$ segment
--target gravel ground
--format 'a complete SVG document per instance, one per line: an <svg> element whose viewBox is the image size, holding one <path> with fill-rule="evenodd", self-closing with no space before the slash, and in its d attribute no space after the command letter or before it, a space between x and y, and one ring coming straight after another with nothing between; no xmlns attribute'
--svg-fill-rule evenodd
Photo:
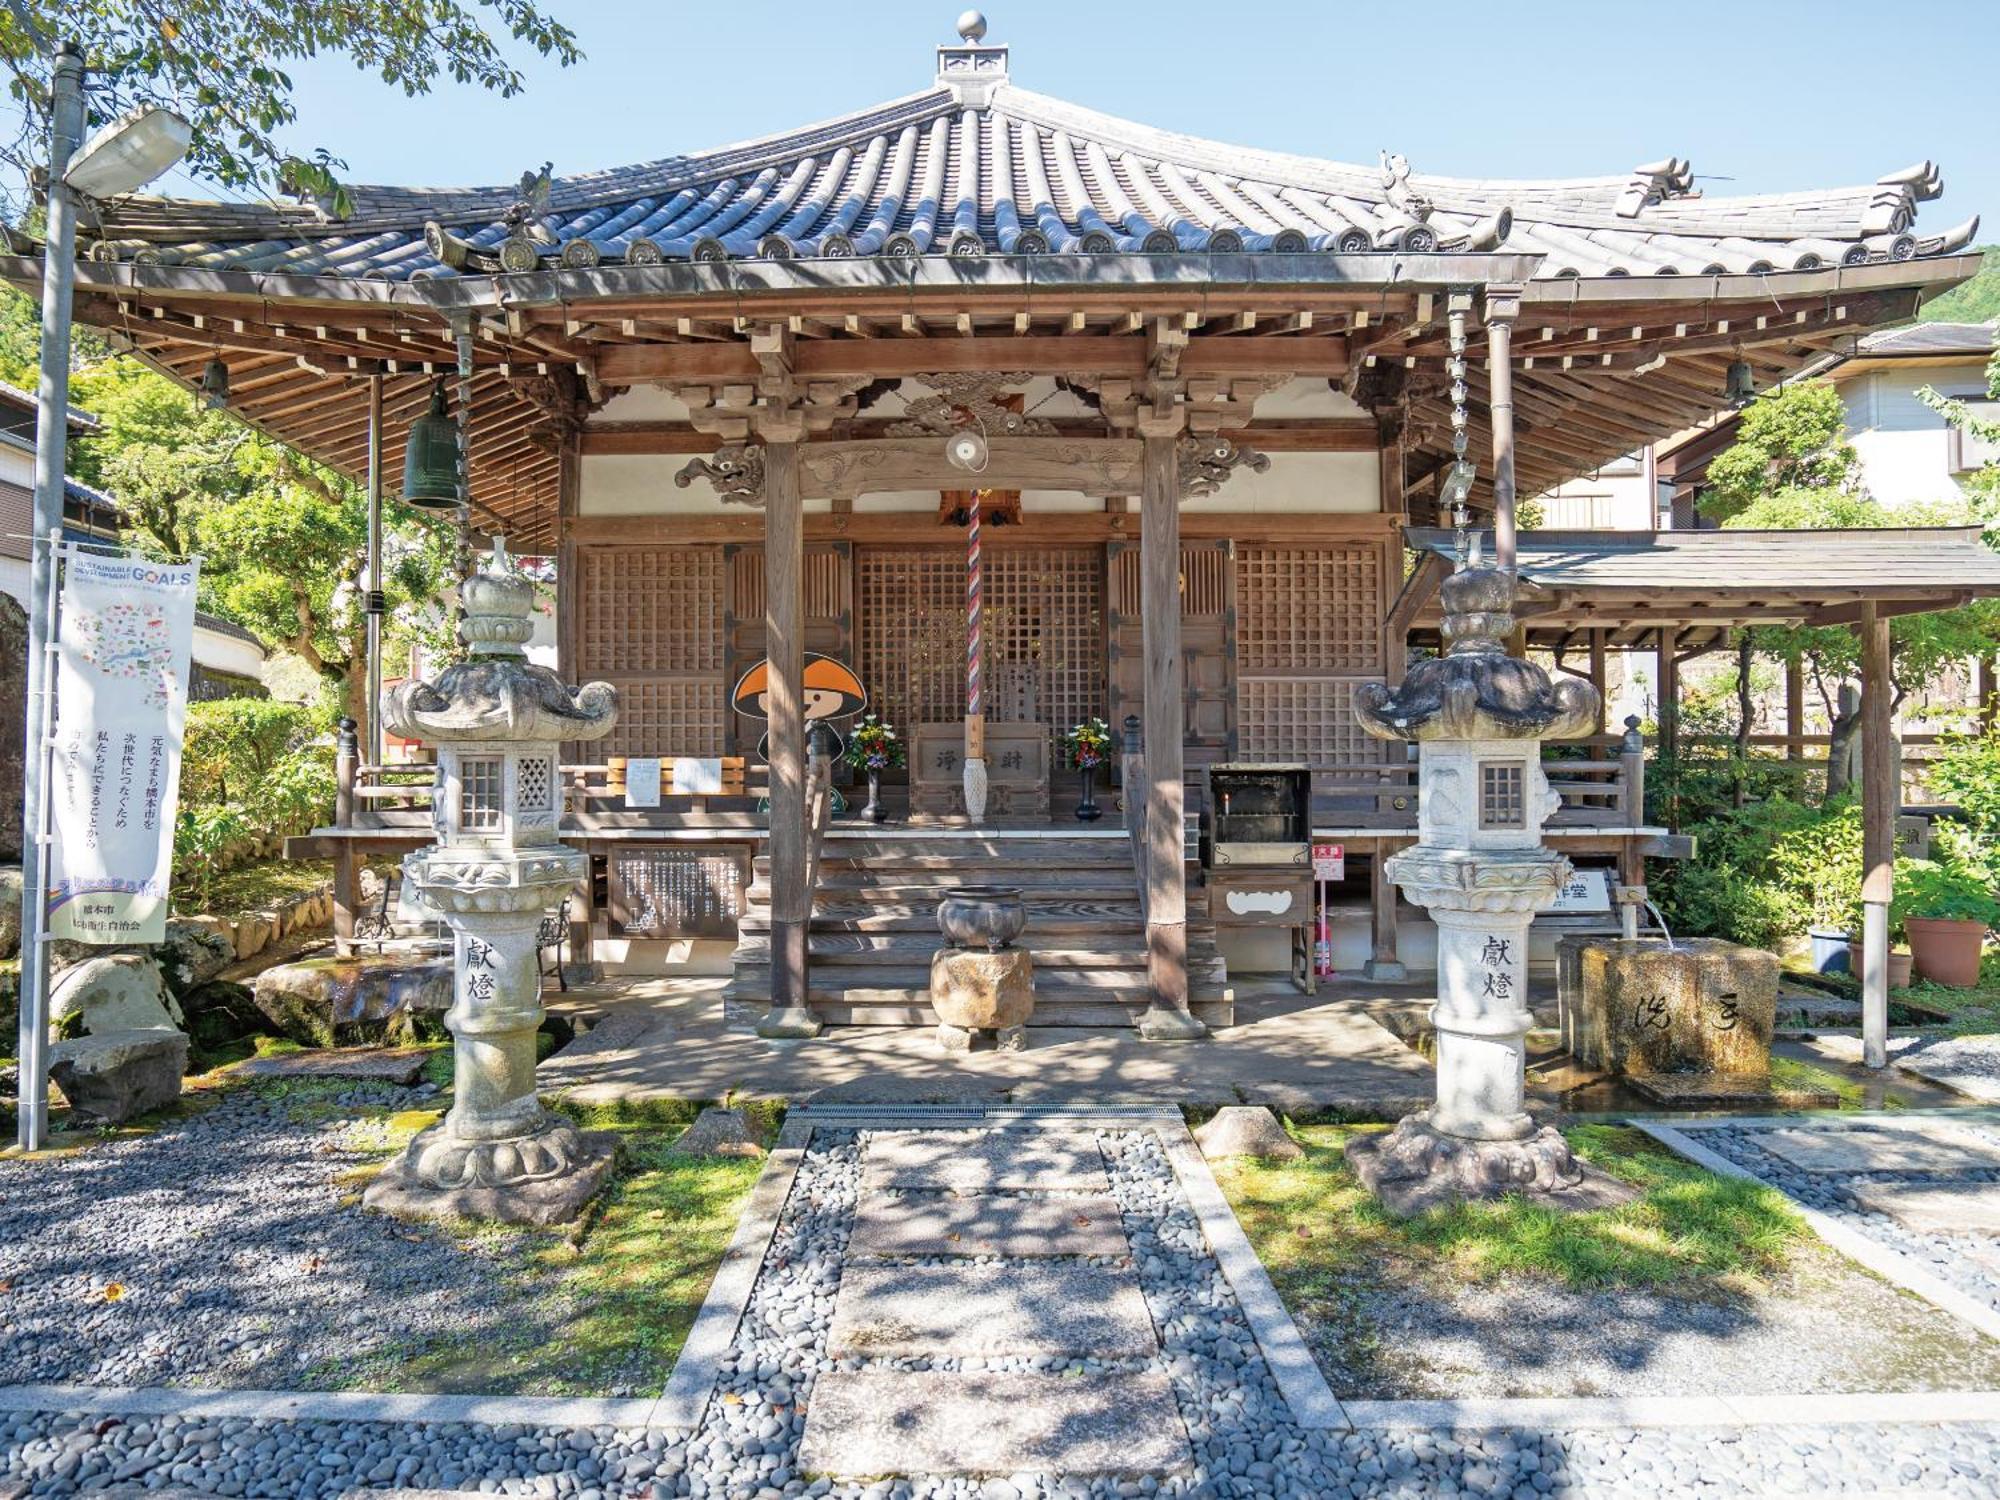
<svg viewBox="0 0 2000 1500"><path fill-rule="evenodd" d="M104 1141L68 1157L0 1163L0 1376L7 1382L312 1388L340 1384L341 1366L351 1359L437 1335L474 1332L551 1314L525 1298L502 1272L515 1238L500 1232L463 1251L432 1230L341 1206L341 1174L382 1161L386 1117L301 1120L362 1106L407 1107L423 1093L384 1083L230 1090L213 1109L142 1136Z"/></svg>
<svg viewBox="0 0 2000 1500"><path fill-rule="evenodd" d="M2000 1310L2000 1247L1987 1236L1918 1232L1904 1227L1891 1217L1861 1208L1849 1195L1849 1186L1868 1183L1968 1185L1977 1183L2000 1184L2000 1170L1954 1174L1947 1178L1915 1173L1883 1172L1844 1174L1805 1173L1757 1144L1764 1128L1717 1127L1698 1130L1693 1138L1804 1204L1824 1212L1910 1256L1959 1290ZM2000 1129L1977 1121L1962 1121L1988 1138L2000 1145ZM1837 1125L1815 1122L1820 1130L1868 1130L1869 1124Z"/></svg>
<svg viewBox="0 0 2000 1500"><path fill-rule="evenodd" d="M1639 1290L1581 1291L1526 1280L1485 1287L1443 1282L1368 1288L1350 1303L1346 1338L1312 1338L1336 1395L1367 1398L1681 1395L2000 1389L2000 1344L1867 1275L1833 1252L1816 1247L1798 1252L1792 1269L1750 1294L1672 1296Z"/></svg>
<svg viewBox="0 0 2000 1500"><path fill-rule="evenodd" d="M183 1489L204 1494L301 1498L355 1494L392 1486L603 1500L831 1495L843 1500L1052 1500L1052 1497L1580 1496L1890 1493L2000 1497L2000 1427L1764 1428L1755 1432L1310 1433L1292 1423L1157 1142L1142 1133L1103 1133L1101 1141L1163 1349L1152 1365L1168 1376L1188 1422L1196 1471L1164 1480L1085 1482L1037 1475L836 1485L792 1472L807 1404L818 1373L859 1185L861 1137L818 1135L807 1153L733 1345L717 1397L692 1438L611 1429L556 1430L480 1425L169 1420L129 1421L72 1413L0 1418L0 1497ZM367 1300L355 1287L400 1287L394 1299L462 1291L476 1311L491 1268L439 1272L437 1244L423 1248L403 1283L384 1283L369 1257L394 1265L405 1241L358 1239L330 1222L325 1183L353 1153L340 1126L300 1127L255 1114L233 1127L221 1110L151 1142L192 1135L198 1126L225 1132L172 1161L185 1174L170 1195L197 1207L225 1196L236 1179L200 1157L231 1146L241 1156L289 1142L274 1160L318 1170L317 1192L254 1194L231 1243L322 1245L348 1259L315 1317ZM122 1144L62 1164L112 1200L97 1200L100 1216L151 1211L119 1207L123 1198L145 1198ZM112 1338L92 1330L90 1371L119 1359ZM130 1255L135 1265L153 1267L158 1248L120 1248L108 1231L100 1253ZM58 1227L79 1215L84 1183L65 1181L68 1208L46 1222ZM19 1188L8 1196L6 1254L18 1254ZM157 1313L144 1327L173 1344L175 1320ZM1017 1368L1026 1361L939 1361L940 1366ZM63 1337L52 1314L28 1347ZM22 1371L20 1379L112 1377ZM182 1258L184 1272L204 1258L197 1246ZM311 1337L289 1337L313 1358Z"/></svg>

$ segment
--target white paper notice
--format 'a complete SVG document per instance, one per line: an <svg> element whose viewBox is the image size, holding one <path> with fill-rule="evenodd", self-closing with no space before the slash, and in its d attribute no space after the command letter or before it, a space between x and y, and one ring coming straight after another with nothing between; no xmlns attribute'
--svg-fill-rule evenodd
<svg viewBox="0 0 2000 1500"><path fill-rule="evenodd" d="M722 761L717 757L677 757L673 764L673 786L676 794L691 795L718 795L722 793Z"/></svg>
<svg viewBox="0 0 2000 1500"><path fill-rule="evenodd" d="M1581 869L1573 872L1547 911L1559 913L1602 913L1610 911L1611 907L1608 885L1609 872L1602 869Z"/></svg>
<svg viewBox="0 0 2000 1500"><path fill-rule="evenodd" d="M657 757L631 757L627 763L625 803L628 808L656 808L660 806L662 761Z"/></svg>

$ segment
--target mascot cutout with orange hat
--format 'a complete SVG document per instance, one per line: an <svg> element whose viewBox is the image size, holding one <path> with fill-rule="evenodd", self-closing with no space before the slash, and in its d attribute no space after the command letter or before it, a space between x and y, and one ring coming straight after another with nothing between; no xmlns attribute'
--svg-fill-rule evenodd
<svg viewBox="0 0 2000 1500"><path fill-rule="evenodd" d="M845 749L844 741L829 721L858 714L867 707L868 694L856 675L843 663L818 653L805 653L801 678L802 711L808 738L816 725L824 724L833 742L829 757L837 762ZM770 665L767 658L756 663L741 677L732 694L733 709L747 717L768 722ZM768 762L768 729L758 742L757 753Z"/></svg>

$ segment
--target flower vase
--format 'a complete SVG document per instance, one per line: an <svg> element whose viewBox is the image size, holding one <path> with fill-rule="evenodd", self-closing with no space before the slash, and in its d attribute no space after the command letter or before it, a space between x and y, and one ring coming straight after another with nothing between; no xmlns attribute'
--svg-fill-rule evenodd
<svg viewBox="0 0 2000 1500"><path fill-rule="evenodd" d="M861 818L879 824L887 821L887 812L881 801L881 769L871 766L866 768L867 802L861 810Z"/></svg>
<svg viewBox="0 0 2000 1500"><path fill-rule="evenodd" d="M1093 822L1101 818L1102 811L1096 800L1096 784L1097 763L1092 761L1080 765L1081 787L1081 798L1075 814L1078 821Z"/></svg>

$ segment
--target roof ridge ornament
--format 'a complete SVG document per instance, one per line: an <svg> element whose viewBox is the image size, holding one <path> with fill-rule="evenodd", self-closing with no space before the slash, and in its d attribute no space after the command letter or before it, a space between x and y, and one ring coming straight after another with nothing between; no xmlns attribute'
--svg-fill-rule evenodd
<svg viewBox="0 0 2000 1500"><path fill-rule="evenodd" d="M1880 177L1860 222L1860 231L1864 236L1903 235L1910 229L1916 216L1916 203L1938 198L1943 190L1942 174L1934 162L1926 160Z"/></svg>
<svg viewBox="0 0 2000 1500"><path fill-rule="evenodd" d="M1654 162L1642 164L1634 168L1632 177L1616 202L1615 211L1622 218L1637 218L1644 208L1658 204L1669 198L1700 197L1699 191L1693 187L1694 176L1689 159L1672 156Z"/></svg>
<svg viewBox="0 0 2000 1500"><path fill-rule="evenodd" d="M937 49L937 85L949 89L960 106L981 110L988 106L995 90L1007 81L1009 48L1004 45L985 45L987 23L983 13L973 8L962 13L956 22L960 43L940 45Z"/></svg>

